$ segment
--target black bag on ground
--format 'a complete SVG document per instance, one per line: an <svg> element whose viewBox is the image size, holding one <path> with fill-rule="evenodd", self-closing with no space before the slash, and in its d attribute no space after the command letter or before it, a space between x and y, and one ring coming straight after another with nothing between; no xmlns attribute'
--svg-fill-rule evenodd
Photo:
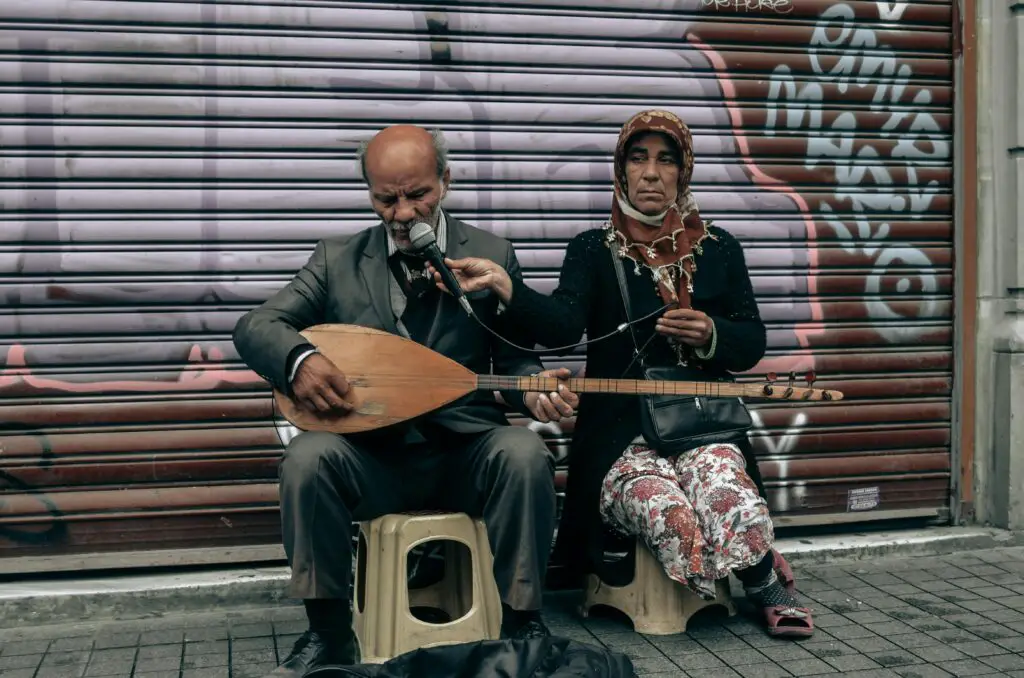
<svg viewBox="0 0 1024 678"><path fill-rule="evenodd" d="M557 636L525 640L482 641L415 650L396 657L382 664L362 664L351 666L323 667L306 674L306 678L637 678L631 661L624 654Z"/></svg>

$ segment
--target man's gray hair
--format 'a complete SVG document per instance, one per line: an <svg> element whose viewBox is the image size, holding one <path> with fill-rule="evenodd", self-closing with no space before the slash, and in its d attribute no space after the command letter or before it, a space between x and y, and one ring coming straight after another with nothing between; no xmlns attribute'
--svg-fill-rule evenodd
<svg viewBox="0 0 1024 678"><path fill-rule="evenodd" d="M436 168L438 179L443 177L448 168L448 147L442 131L436 128L432 128L428 130L431 137L436 160ZM364 182L369 183L366 167L366 150L371 140L364 140L358 145L356 159Z"/></svg>

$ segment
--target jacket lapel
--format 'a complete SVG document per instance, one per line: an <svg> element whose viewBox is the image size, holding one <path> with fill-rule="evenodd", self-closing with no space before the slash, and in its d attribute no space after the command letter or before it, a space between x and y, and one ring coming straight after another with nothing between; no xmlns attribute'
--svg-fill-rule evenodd
<svg viewBox="0 0 1024 678"><path fill-rule="evenodd" d="M358 264L360 276L374 308L379 316L382 328L391 333L397 334L398 330L394 317L390 296L390 283L389 278L390 272L387 261L387 244L386 235L382 227L378 227L371 230Z"/></svg>
<svg viewBox="0 0 1024 678"><path fill-rule="evenodd" d="M447 237L448 239L445 256L450 259L458 259L466 256L466 244L469 239L469 231L463 223L445 212L447 227Z"/></svg>

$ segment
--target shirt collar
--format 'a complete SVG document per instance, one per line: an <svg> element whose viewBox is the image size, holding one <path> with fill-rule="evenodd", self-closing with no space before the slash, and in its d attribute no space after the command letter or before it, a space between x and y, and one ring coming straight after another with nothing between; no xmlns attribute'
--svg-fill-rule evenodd
<svg viewBox="0 0 1024 678"><path fill-rule="evenodd" d="M446 217L443 210L440 210L438 224L435 230L436 243L438 248L442 254L446 254L447 238L447 228ZM388 258L398 252L398 248L389 229L382 224L387 236L388 252Z"/></svg>

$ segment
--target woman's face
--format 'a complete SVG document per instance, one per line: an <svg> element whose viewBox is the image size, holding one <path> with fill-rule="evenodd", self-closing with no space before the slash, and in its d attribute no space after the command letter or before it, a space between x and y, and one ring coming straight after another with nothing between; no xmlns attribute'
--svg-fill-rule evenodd
<svg viewBox="0 0 1024 678"><path fill-rule="evenodd" d="M632 206L645 215L655 215L660 213L676 201L680 168L680 159L677 149L667 136L656 132L645 132L637 135L631 140L627 149L625 165L627 184L627 196Z"/></svg>

